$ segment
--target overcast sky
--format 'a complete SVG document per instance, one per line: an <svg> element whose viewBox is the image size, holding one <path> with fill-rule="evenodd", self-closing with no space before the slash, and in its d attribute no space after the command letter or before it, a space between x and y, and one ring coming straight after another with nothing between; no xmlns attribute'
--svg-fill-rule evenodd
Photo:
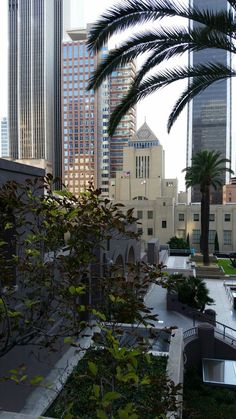
<svg viewBox="0 0 236 419"><path fill-rule="evenodd" d="M186 165L186 111L182 113L168 136L166 127L168 116L184 85L180 81L179 85L168 87L144 100L138 104L137 111L137 129L144 122L145 118L148 124L157 136L165 151L166 159L166 177L179 178L179 189L184 189L184 178L181 172ZM0 117L7 115L7 4L8 0L0 0L0 55L1 59L0 68ZM116 2L116 0L72 0L71 27L84 26L87 23L94 22L104 10Z"/></svg>

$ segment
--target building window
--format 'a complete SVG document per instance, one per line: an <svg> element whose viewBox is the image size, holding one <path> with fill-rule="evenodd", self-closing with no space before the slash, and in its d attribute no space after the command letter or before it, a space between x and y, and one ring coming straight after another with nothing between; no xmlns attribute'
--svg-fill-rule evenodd
<svg viewBox="0 0 236 419"><path fill-rule="evenodd" d="M141 235L143 234L143 229L142 228L138 228L138 234Z"/></svg>
<svg viewBox="0 0 236 419"><path fill-rule="evenodd" d="M230 222L231 220L231 214L224 214L224 221L226 222Z"/></svg>
<svg viewBox="0 0 236 419"><path fill-rule="evenodd" d="M195 244L199 244L200 242L200 229L193 229L192 232L192 243Z"/></svg>
<svg viewBox="0 0 236 419"><path fill-rule="evenodd" d="M167 221L166 220L162 220L162 228L167 228Z"/></svg>
<svg viewBox="0 0 236 419"><path fill-rule="evenodd" d="M139 210L137 212L137 218L142 219L143 217L143 211Z"/></svg>
<svg viewBox="0 0 236 419"><path fill-rule="evenodd" d="M209 230L209 238L208 243L210 244L214 244L215 240L216 231L214 230Z"/></svg>
<svg viewBox="0 0 236 419"><path fill-rule="evenodd" d="M149 219L153 219L153 211L149 210L148 212L147 210L147 218Z"/></svg>
<svg viewBox="0 0 236 419"><path fill-rule="evenodd" d="M209 214L209 221L213 222L214 220L215 222L215 214Z"/></svg>
<svg viewBox="0 0 236 419"><path fill-rule="evenodd" d="M193 221L199 221L199 215L200 214L197 213L193 214Z"/></svg>
<svg viewBox="0 0 236 419"><path fill-rule="evenodd" d="M184 214L183 213L179 213L178 216L179 221L184 221Z"/></svg>
<svg viewBox="0 0 236 419"><path fill-rule="evenodd" d="M153 234L153 228L148 228L147 231L148 236L152 236Z"/></svg>
<svg viewBox="0 0 236 419"><path fill-rule="evenodd" d="M224 245L232 245L232 231L230 230L225 230L224 229L223 234Z"/></svg>

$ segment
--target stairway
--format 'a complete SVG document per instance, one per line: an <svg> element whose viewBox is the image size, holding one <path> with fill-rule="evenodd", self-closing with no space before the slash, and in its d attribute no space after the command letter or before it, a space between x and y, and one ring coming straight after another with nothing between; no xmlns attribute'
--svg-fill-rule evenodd
<svg viewBox="0 0 236 419"><path fill-rule="evenodd" d="M208 278L217 279L222 278L224 277L224 273L219 266L196 266L196 276L202 278Z"/></svg>

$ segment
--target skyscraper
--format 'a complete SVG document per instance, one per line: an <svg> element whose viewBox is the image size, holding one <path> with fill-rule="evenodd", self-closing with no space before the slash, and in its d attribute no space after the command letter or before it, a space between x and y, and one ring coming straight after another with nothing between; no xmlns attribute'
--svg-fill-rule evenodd
<svg viewBox="0 0 236 419"><path fill-rule="evenodd" d="M231 80L223 80L213 84L200 94L195 97L189 105L188 110L188 127L187 150L187 166L191 166L191 158L199 151L204 149L221 151L222 156L231 159L232 154L231 150L232 146L231 139ZM230 55L227 51L212 49L190 53L189 59L191 64L195 65L199 63L221 63L225 64L230 63ZM225 0L190 0L190 4L194 5L200 9L208 9L216 11L225 10L227 7ZM222 190L211 192L211 203L222 203ZM191 193L191 202L200 202L200 192L198 187L193 187ZM228 179L228 174L222 180L225 184Z"/></svg>
<svg viewBox="0 0 236 419"><path fill-rule="evenodd" d="M8 131L7 118L5 117L1 119L1 133L0 150L0 157L8 157L9 153L8 135Z"/></svg>
<svg viewBox="0 0 236 419"><path fill-rule="evenodd" d="M63 124L64 130L63 137L64 149L63 153L64 167L63 179L68 188L72 193L77 194L87 188L91 180L97 188L101 188L103 195L109 195L109 177L123 166L123 148L133 134L135 125L135 110L133 109L125 116L119 125L114 136L110 139L108 135L108 122L111 111L129 85L134 74L134 64L121 69L105 81L97 91L87 91L88 80L92 75L98 64L107 54L107 47L104 47L98 55L88 51L86 43L87 39L87 29L68 31L72 41L63 42L63 84Z"/></svg>
<svg viewBox="0 0 236 419"><path fill-rule="evenodd" d="M63 33L63 0L8 0L9 8L9 98L8 111L10 158L30 160L33 165L36 160L45 161L48 168L52 167L54 176L61 176L61 92L61 45ZM69 8L70 0L64 2Z"/></svg>

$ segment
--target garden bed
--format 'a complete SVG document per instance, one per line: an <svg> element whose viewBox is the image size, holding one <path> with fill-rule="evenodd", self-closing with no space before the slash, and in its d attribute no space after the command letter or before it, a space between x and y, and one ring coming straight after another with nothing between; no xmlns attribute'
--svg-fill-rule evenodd
<svg viewBox="0 0 236 419"><path fill-rule="evenodd" d="M184 382L184 388L183 419L236 419L236 390L223 388L205 384L202 381L201 374L191 368L192 369L186 372Z"/></svg>
<svg viewBox="0 0 236 419"><path fill-rule="evenodd" d="M61 392L53 404L46 413L46 416L55 417L59 418L66 413L66 409L72 402L73 406L70 412L72 418L89 419L97 418L96 411L96 403L93 399L92 389L94 384L100 386L102 376L104 388L107 386L106 391L111 391L110 387L111 377L116 369L115 360L108 351L89 349L82 360L80 361ZM169 388L166 377L166 368L168 357L164 356L159 357L150 355L139 355L137 361L137 374L140 378L138 383L134 381L124 382L120 382L116 381L116 391L120 393L120 398L113 401L112 406L115 411L133 402L137 407L137 414L139 418L151 419L167 411L171 405L170 399ZM98 371L95 377L88 368L89 361L93 363L97 366ZM151 381L142 384L142 381L148 375Z"/></svg>

